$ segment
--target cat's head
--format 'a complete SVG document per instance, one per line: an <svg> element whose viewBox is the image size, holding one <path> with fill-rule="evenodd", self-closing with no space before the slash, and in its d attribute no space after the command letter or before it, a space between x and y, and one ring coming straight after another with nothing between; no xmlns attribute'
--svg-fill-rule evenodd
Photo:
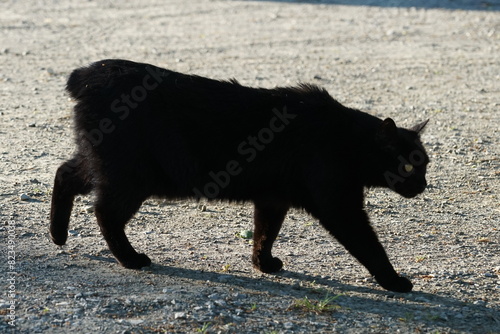
<svg viewBox="0 0 500 334"><path fill-rule="evenodd" d="M429 159L421 142L419 135L427 124L428 120L417 125L410 129L398 128L392 119L388 118L382 122L377 130L375 141L380 155L378 159L379 181L381 186L387 187L407 198L411 198L423 192L427 186L426 177L426 171Z"/></svg>

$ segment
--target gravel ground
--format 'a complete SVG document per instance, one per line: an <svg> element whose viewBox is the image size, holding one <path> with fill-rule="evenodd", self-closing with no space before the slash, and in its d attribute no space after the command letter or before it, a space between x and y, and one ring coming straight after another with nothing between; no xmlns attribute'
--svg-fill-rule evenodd
<svg viewBox="0 0 500 334"><path fill-rule="evenodd" d="M107 1L47 0L32 2L0 1L0 232L1 257L0 332L172 333L500 333L500 111L500 1L412 1L413 8L397 1L238 1ZM400 125L410 126L430 117L423 139L432 160L428 175L429 191L410 201L384 190L368 190L366 207L395 267L416 284L413 293L401 294L383 291L357 262L310 217L297 210L289 213L274 252L285 262L285 270L273 276L253 271L250 262L251 244L239 232L252 229L252 206L226 203L148 200L128 226L128 235L136 249L149 255L155 264L141 272L119 268L101 236L91 210L92 196L78 198L73 212L67 245L59 249L48 238L48 216L53 176L58 165L72 153L72 102L63 90L69 71L102 58L124 58L215 78L236 77L242 84L267 87L307 82L321 85L344 104L384 117L393 117Z"/></svg>

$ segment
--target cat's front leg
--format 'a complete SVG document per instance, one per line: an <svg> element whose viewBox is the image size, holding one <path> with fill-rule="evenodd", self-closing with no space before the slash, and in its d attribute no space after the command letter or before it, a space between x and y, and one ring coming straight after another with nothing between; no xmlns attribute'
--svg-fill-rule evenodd
<svg viewBox="0 0 500 334"><path fill-rule="evenodd" d="M398 275L391 264L383 247L379 241L369 222L367 214L360 208L355 209L350 205L345 205L341 209L335 210L335 215L330 214L320 219L321 223L360 263L364 265L382 287L388 290L398 292L408 292L412 290L413 286L411 282L407 279Z"/></svg>
<svg viewBox="0 0 500 334"><path fill-rule="evenodd" d="M277 237L288 209L290 205L271 201L255 201L254 218L254 228L252 261L254 266L261 271L267 273L276 272L282 269L283 265L282 261L278 258L272 256L271 251L273 244Z"/></svg>

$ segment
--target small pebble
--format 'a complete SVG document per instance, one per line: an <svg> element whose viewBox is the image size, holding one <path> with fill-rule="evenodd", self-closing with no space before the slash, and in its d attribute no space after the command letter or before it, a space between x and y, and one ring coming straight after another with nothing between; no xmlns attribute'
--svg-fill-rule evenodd
<svg viewBox="0 0 500 334"><path fill-rule="evenodd" d="M184 312L178 312L174 313L174 318L177 319L185 319L186 317L186 313Z"/></svg>
<svg viewBox="0 0 500 334"><path fill-rule="evenodd" d="M127 321L129 322L129 323L133 325L137 325L143 323L144 321L145 320L137 319L131 319Z"/></svg>
<svg viewBox="0 0 500 334"><path fill-rule="evenodd" d="M213 300L220 299L221 297L219 294L215 293L214 294L208 295L208 298Z"/></svg>
<svg viewBox="0 0 500 334"><path fill-rule="evenodd" d="M21 193L20 200L23 201L27 201L31 200L31 197L24 193L22 195Z"/></svg>
<svg viewBox="0 0 500 334"><path fill-rule="evenodd" d="M428 303L430 302L427 298L421 297L417 297L416 296L415 301L423 302L424 303Z"/></svg>
<svg viewBox="0 0 500 334"><path fill-rule="evenodd" d="M233 321L238 322L244 322L245 320L245 318L235 315L232 315L232 317Z"/></svg>
<svg viewBox="0 0 500 334"><path fill-rule="evenodd" d="M229 275L222 275L217 277L217 281L222 282L220 283L224 283L230 281L233 277Z"/></svg>
<svg viewBox="0 0 500 334"><path fill-rule="evenodd" d="M227 304L224 300L220 299L221 300L215 300L214 303L219 306L223 307L227 306Z"/></svg>
<svg viewBox="0 0 500 334"><path fill-rule="evenodd" d="M244 231L240 231L239 236L244 239L251 239L253 236L253 231L247 230L242 230Z"/></svg>

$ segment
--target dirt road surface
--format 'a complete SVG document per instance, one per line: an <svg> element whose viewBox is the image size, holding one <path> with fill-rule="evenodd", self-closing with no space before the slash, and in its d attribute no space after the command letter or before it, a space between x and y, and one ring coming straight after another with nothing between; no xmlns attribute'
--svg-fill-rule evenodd
<svg viewBox="0 0 500 334"><path fill-rule="evenodd" d="M500 333L500 1L179 1L5 1L0 1L0 268L0 333L496 333ZM255 272L250 263L251 243L239 234L252 228L252 205L207 202L147 200L126 230L134 246L154 259L151 267L140 271L126 270L116 264L97 228L92 211L92 196L78 198L73 211L67 246L59 248L48 239L48 219L52 182L56 168L73 153L72 105L63 87L71 70L102 58L125 58L190 73L223 79L234 77L245 85L268 87L306 82L321 85L342 103L382 117L391 117L404 127L430 118L423 140L432 160L428 174L429 190L411 201L384 190L367 190L366 209L395 267L416 284L413 293L401 294L383 291L368 274L314 219L297 210L289 213L274 252L285 262L285 270L273 276Z"/></svg>

